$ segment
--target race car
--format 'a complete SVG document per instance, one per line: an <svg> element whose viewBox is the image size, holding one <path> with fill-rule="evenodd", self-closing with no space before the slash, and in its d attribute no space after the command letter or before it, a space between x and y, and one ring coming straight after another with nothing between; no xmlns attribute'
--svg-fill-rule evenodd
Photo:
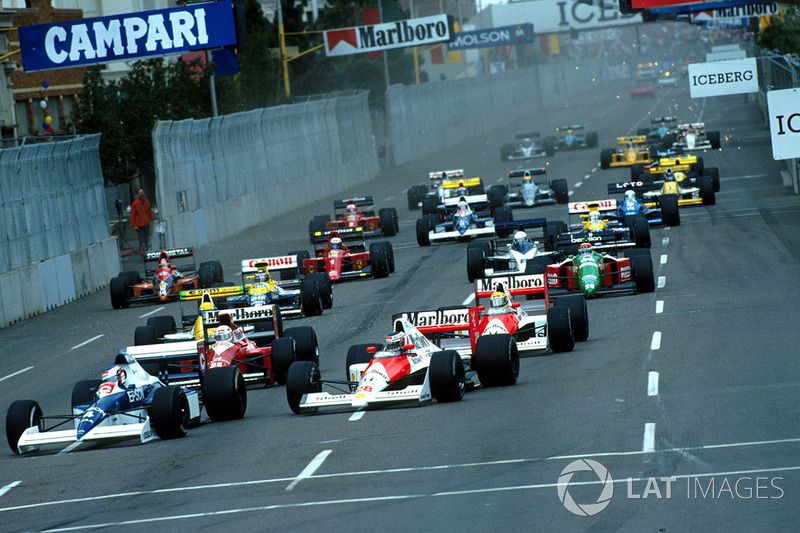
<svg viewBox="0 0 800 533"><path fill-rule="evenodd" d="M651 208L659 207L671 210L673 204L682 207L697 205L707 206L716 204L713 177L705 174L692 179L682 172L673 172L671 168L667 168L663 174L661 180L621 182L607 184L609 194L619 194L629 190L633 191L646 207Z"/></svg>
<svg viewBox="0 0 800 533"><path fill-rule="evenodd" d="M545 178L535 178L541 176L546 176L546 168L536 168L524 170L509 171L509 186L503 185L492 185L487 194L488 200L491 207L499 207L506 205L512 207L531 207L561 203L567 203L569 194L566 179L556 179L549 181Z"/></svg>
<svg viewBox="0 0 800 533"><path fill-rule="evenodd" d="M361 228L363 237L384 236L395 236L399 229L398 216L395 208L381 208L376 217L372 195L364 197L348 198L334 201L335 220L331 220L330 215L317 215L309 223L309 235L312 243L323 242L327 241L329 232L335 230Z"/></svg>
<svg viewBox="0 0 800 533"><path fill-rule="evenodd" d="M705 125L702 121L696 123L686 123L678 125L678 134L673 146L685 150L695 150L720 149L720 131L705 131Z"/></svg>
<svg viewBox="0 0 800 533"><path fill-rule="evenodd" d="M514 220L510 207L505 206L493 210L494 216L490 214L487 203L487 210L479 211L474 211L463 196L454 209L449 207L442 207L439 215L425 215L417 221L416 227L417 241L420 246L428 246L432 243L450 240L464 240L479 237L495 236L496 232L495 223L500 222L506 222Z"/></svg>
<svg viewBox="0 0 800 533"><path fill-rule="evenodd" d="M384 278L394 271L394 258L392 244L387 241L372 243L367 247L360 228L353 228L330 232L328 242L315 244L315 254L312 258L307 251L295 251L288 253L296 257L297 269L281 269L281 280L288 280L297 277L327 275L330 282L370 278Z"/></svg>
<svg viewBox="0 0 800 533"><path fill-rule="evenodd" d="M649 165L641 164L636 164L631 167L631 180L635 181L639 180L644 181L648 181L661 178L668 168L675 172L681 172L695 184L698 177L702 175L706 175L711 177L715 192L719 192L720 188L719 172L717 167L704 167L703 158L687 154L677 154L679 155L664 156L660 157Z"/></svg>
<svg viewBox="0 0 800 533"><path fill-rule="evenodd" d="M607 253L604 246L593 246L587 242L579 246L578 253L570 256L555 264L546 265L548 289L552 295L560 294L579 293L588 298L598 296L625 293L640 293L653 292L655 288L652 260L649 249L643 248L630 249L617 256Z"/></svg>
<svg viewBox="0 0 800 533"><path fill-rule="evenodd" d="M429 214L435 213L436 207L444 202L445 198L455 195L466 196L486 194L480 178L464 179L464 169L454 169L451 170L429 172L430 191L427 185L418 185L410 187L407 192L408 206L410 210L425 208ZM465 187L467 191L457 189Z"/></svg>
<svg viewBox="0 0 800 533"><path fill-rule="evenodd" d="M657 207L649 207L637 197L634 191L630 190L625 191L625 198L617 207L617 218L629 227L633 227L633 218L638 217L643 218L647 223L649 227L670 226L676 226L680 225L680 214L677 202L669 201L662 203Z"/></svg>
<svg viewBox="0 0 800 533"><path fill-rule="evenodd" d="M598 146L598 132L586 132L583 124L574 124L557 127L555 137L552 138L553 145L556 151L564 151L587 148L594 148Z"/></svg>
<svg viewBox="0 0 800 533"><path fill-rule="evenodd" d="M17 400L10 405L6 417L6 431L8 443L14 453L20 454L38 450L43 446L70 443L109 443L124 439L138 438L142 444L157 438L167 439L184 437L189 428L200 421L201 406L197 392L177 386L168 385L146 372L132 356L122 350L115 358L114 365L103 372L101 380L80 381L73 386L70 415L45 416L39 404L32 400ZM65 425L73 427L65 430Z"/></svg>
<svg viewBox="0 0 800 533"><path fill-rule="evenodd" d="M595 245L600 244L612 246L616 249L623 248L649 248L651 243L649 228L647 221L638 217L633 217L628 225L618 218L616 200L601 200L588 202L574 202L569 204L569 214L571 222L575 214L579 216L579 223L570 223L569 228L563 227L548 235L551 249L568 254L576 253L579 245L585 241Z"/></svg>
<svg viewBox="0 0 800 533"><path fill-rule="evenodd" d="M501 161L522 160L543 157L550 157L554 155L556 150L554 139L548 138L542 141L539 139L540 135L537 131L533 133L528 133L516 134L514 142L503 144L500 149L500 153Z"/></svg>
<svg viewBox="0 0 800 533"><path fill-rule="evenodd" d="M641 84L631 89L629 94L631 99L639 97L654 97L655 90L653 86L648 84Z"/></svg>
<svg viewBox="0 0 800 533"><path fill-rule="evenodd" d="M143 281L138 271L124 271L110 281L110 292L111 302L114 309L126 308L132 303L163 303L177 299L182 290L210 287L214 283L224 283L222 268L219 261L202 262L198 271L195 266L193 249L189 247L161 251L146 252L144 258L145 277ZM172 259L191 257L193 262L180 265L173 264ZM149 266L155 263L154 268Z"/></svg>
<svg viewBox="0 0 800 533"><path fill-rule="evenodd" d="M643 135L625 136L617 138L617 148L603 149L600 153L600 164L602 169L621 166L629 166L639 163L651 163L654 159L654 155L647 144L647 137Z"/></svg>
<svg viewBox="0 0 800 533"><path fill-rule="evenodd" d="M470 282L478 278L500 275L523 273L544 273L544 266L553 262L555 253L543 250L543 239L537 242L530 239L525 231L526 228L538 227L546 228L547 222L545 218L516 222L517 228L512 237L504 238L496 238L491 241L469 243L467 247L467 275Z"/></svg>
<svg viewBox="0 0 800 533"><path fill-rule="evenodd" d="M651 122L652 126L659 125L655 130L649 127L645 127L637 129L637 135L645 135L647 139L647 143L652 147L656 147L662 150L667 150L671 148L677 136L677 117L671 115L667 116L652 117Z"/></svg>

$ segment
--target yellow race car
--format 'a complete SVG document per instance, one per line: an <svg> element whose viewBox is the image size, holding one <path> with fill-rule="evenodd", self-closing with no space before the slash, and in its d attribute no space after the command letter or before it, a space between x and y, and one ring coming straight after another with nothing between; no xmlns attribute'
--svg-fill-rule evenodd
<svg viewBox="0 0 800 533"><path fill-rule="evenodd" d="M638 135L636 136L625 136L617 138L617 148L603 149L600 153L600 160L601 168L605 169L613 167L626 166L631 166L635 164L647 164L653 162L656 156L655 153L651 153L650 148L647 143L647 135Z"/></svg>

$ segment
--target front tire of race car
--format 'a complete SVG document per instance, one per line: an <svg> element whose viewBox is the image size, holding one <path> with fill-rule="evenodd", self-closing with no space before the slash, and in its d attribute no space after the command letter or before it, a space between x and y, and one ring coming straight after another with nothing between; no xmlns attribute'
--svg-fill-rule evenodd
<svg viewBox="0 0 800 533"><path fill-rule="evenodd" d="M589 330L589 321L586 300L582 294L573 294L571 295L560 296L553 299L553 307L560 306L569 308L571 325L574 336L575 342L582 342L588 340Z"/></svg>
<svg viewBox="0 0 800 533"><path fill-rule="evenodd" d="M571 325L570 310L566 307L552 307L547 310L547 331L549 346L553 352L568 352L574 350L575 338Z"/></svg>
<svg viewBox="0 0 800 533"><path fill-rule="evenodd" d="M606 169L610 168L610 166L612 159L613 149L602 149L600 153L600 164L602 169Z"/></svg>
<svg viewBox="0 0 800 533"><path fill-rule="evenodd" d="M467 273L469 281L472 282L476 279L484 276L485 272L484 272L486 261L486 247L482 245L486 243L469 243L467 249Z"/></svg>
<svg viewBox="0 0 800 533"><path fill-rule="evenodd" d="M392 236L396 235L398 228L398 218L396 208L384 208L379 210L379 215L382 233L385 236Z"/></svg>
<svg viewBox="0 0 800 533"><path fill-rule="evenodd" d="M350 366L356 364L364 364L370 362L373 354L368 351L368 348L374 347L377 352L383 349L383 345L379 344L358 344L356 345L351 345L348 350L346 356L346 362L345 375L347 380L350 380Z"/></svg>
<svg viewBox="0 0 800 533"><path fill-rule="evenodd" d="M296 356L296 360L301 361L311 361L319 364L319 347L317 337L314 329L310 326L301 326L292 328L286 329L284 335L293 339L295 343L294 349ZM288 365L285 367L288 369Z"/></svg>
<svg viewBox="0 0 800 533"><path fill-rule="evenodd" d="M300 404L304 395L310 393L321 392L321 379L318 364L308 361L299 361L292 364L289 368L286 383L286 393L289 406L292 411L297 414L303 414L316 412L317 408L311 408L301 409Z"/></svg>
<svg viewBox="0 0 800 533"><path fill-rule="evenodd" d="M587 132L585 137L586 141L586 148L595 148L598 146L599 140L598 136L598 132Z"/></svg>
<svg viewBox="0 0 800 533"><path fill-rule="evenodd" d="M322 314L324 306L317 282L313 279L309 278L304 278L301 282L300 287L302 308L304 316L318 316Z"/></svg>
<svg viewBox="0 0 800 533"><path fill-rule="evenodd" d="M10 406L7 412L6 421L6 434L9 445L15 454L21 454L18 446L19 440L26 429L35 426L39 426L41 431L41 420L43 416L42 410L37 402L30 400L15 400Z"/></svg>
<svg viewBox="0 0 800 533"><path fill-rule="evenodd" d="M678 195L674 194L664 194L659 197L659 202L662 214L662 218L666 226L676 226L680 225L680 214L678 200Z"/></svg>
<svg viewBox="0 0 800 533"><path fill-rule="evenodd" d="M318 272L316 273L308 274L307 276L314 280L317 284L322 301L323 309L331 309L333 305L332 284L328 272Z"/></svg>
<svg viewBox="0 0 800 533"><path fill-rule="evenodd" d="M207 369L204 373L202 384L203 400L208 416L214 421L241 419L245 414L247 406L247 393L244 378L238 367L234 366Z"/></svg>
<svg viewBox="0 0 800 533"><path fill-rule="evenodd" d="M123 271L118 274L119 277L125 278L128 285L135 285L141 282L141 277L138 271Z"/></svg>
<svg viewBox="0 0 800 533"><path fill-rule="evenodd" d="M719 171L717 167L708 167L701 173L704 175L710 176L712 180L714 193L719 192L720 188L720 184Z"/></svg>
<svg viewBox="0 0 800 533"><path fill-rule="evenodd" d="M713 180L712 176L705 175L699 177L699 190L700 196L702 200L702 205L715 205L715 194Z"/></svg>
<svg viewBox="0 0 800 533"><path fill-rule="evenodd" d="M200 265L198 272L199 274L199 288L204 289L210 288L216 279L216 272L214 266L209 263L204 263Z"/></svg>
<svg viewBox="0 0 800 533"><path fill-rule="evenodd" d="M156 334L155 327L146 325L144 326L137 326L134 331L134 346L140 346L156 344L159 342Z"/></svg>
<svg viewBox="0 0 800 533"><path fill-rule="evenodd" d="M430 218L424 217L417 220L416 225L416 229L417 241L420 246L430 246L430 238L429 234L434 227Z"/></svg>
<svg viewBox="0 0 800 533"><path fill-rule="evenodd" d="M651 240L648 222L645 216L638 215L634 216L631 228L631 232L634 241L637 247L650 248L651 244Z"/></svg>
<svg viewBox="0 0 800 533"><path fill-rule="evenodd" d="M161 439L165 440L184 437L188 431L190 423L190 409L188 400L182 388L177 386L164 386L156 389L154 393L150 419L153 430Z"/></svg>
<svg viewBox="0 0 800 533"><path fill-rule="evenodd" d="M146 325L153 326L156 338L164 338L165 335L176 333L176 325L174 317L171 315L161 315L148 318Z"/></svg>
<svg viewBox="0 0 800 533"><path fill-rule="evenodd" d="M551 188L554 194L557 204L564 204L568 202L569 198L568 185L566 179L554 179L551 183Z"/></svg>
<svg viewBox="0 0 800 533"><path fill-rule="evenodd" d="M426 195L422 200L422 211L423 215L436 215L438 212L437 206L438 202L438 197L431 195Z"/></svg>
<svg viewBox="0 0 800 533"><path fill-rule="evenodd" d="M479 337L474 354L473 366L483 387L505 386L515 384L519 374L519 355L515 339L510 334L492 334Z"/></svg>
<svg viewBox="0 0 800 533"><path fill-rule="evenodd" d="M636 289L637 293L649 293L655 291L655 284L652 260L650 255L641 254L631 257L631 262Z"/></svg>
<svg viewBox="0 0 800 533"><path fill-rule="evenodd" d="M720 140L720 131L706 131L706 137L710 144L712 149L719 149L721 145Z"/></svg>
<svg viewBox="0 0 800 533"><path fill-rule="evenodd" d="M113 309L120 309L128 307L130 305L126 298L127 288L127 280L123 277L116 277L111 279L110 284L110 296Z"/></svg>
<svg viewBox="0 0 800 533"><path fill-rule="evenodd" d="M641 163L636 163L630 166L630 170L631 180L636 182L644 171L645 164Z"/></svg>
<svg viewBox="0 0 800 533"><path fill-rule="evenodd" d="M282 384L286 383L287 373L292 363L298 359L297 354L297 345L293 337L289 336L285 336L274 340L271 346L270 361L274 379L277 384Z"/></svg>
<svg viewBox="0 0 800 533"><path fill-rule="evenodd" d="M427 186L423 185L418 185L410 187L407 192L408 206L409 210L416 210L420 208L420 203L427 193L428 191Z"/></svg>
<svg viewBox="0 0 800 533"><path fill-rule="evenodd" d="M73 388L71 396L71 408L75 409L77 406L91 404L95 402L95 393L101 384L101 380L84 380L76 383Z"/></svg>
<svg viewBox="0 0 800 533"><path fill-rule="evenodd" d="M430 363L429 370L429 381L431 394L433 398L442 403L459 401L463 398L466 387L466 383L465 372L462 360L456 351L452 350L444 350L433 353Z"/></svg>

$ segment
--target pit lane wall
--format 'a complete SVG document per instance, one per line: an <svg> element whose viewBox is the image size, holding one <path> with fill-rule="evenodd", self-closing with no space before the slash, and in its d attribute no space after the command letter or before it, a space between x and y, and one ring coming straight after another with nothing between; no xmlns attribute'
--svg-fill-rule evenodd
<svg viewBox="0 0 800 533"><path fill-rule="evenodd" d="M289 211L373 178L379 168L368 108L368 93L262 109L201 120L163 121L156 123L153 133L159 214L166 246L204 246L279 216Z"/></svg>
<svg viewBox="0 0 800 533"><path fill-rule="evenodd" d="M77 299L104 287L120 270L119 252L116 238L110 237L103 179L99 157L100 134L58 142L45 143L0 150L0 327L4 327Z"/></svg>

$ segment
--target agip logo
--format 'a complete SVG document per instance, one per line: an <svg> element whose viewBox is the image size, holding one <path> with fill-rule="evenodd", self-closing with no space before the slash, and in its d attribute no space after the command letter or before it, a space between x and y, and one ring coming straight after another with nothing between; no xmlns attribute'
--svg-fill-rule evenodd
<svg viewBox="0 0 800 533"><path fill-rule="evenodd" d="M581 516L593 516L604 510L610 502L614 491L614 482L608 470L601 464L590 459L581 459L572 462L564 468L559 477L557 489L559 498L565 508L574 514ZM602 490L595 503L580 504L575 502L569 491L569 485L576 472L591 471L595 473L601 482Z"/></svg>

